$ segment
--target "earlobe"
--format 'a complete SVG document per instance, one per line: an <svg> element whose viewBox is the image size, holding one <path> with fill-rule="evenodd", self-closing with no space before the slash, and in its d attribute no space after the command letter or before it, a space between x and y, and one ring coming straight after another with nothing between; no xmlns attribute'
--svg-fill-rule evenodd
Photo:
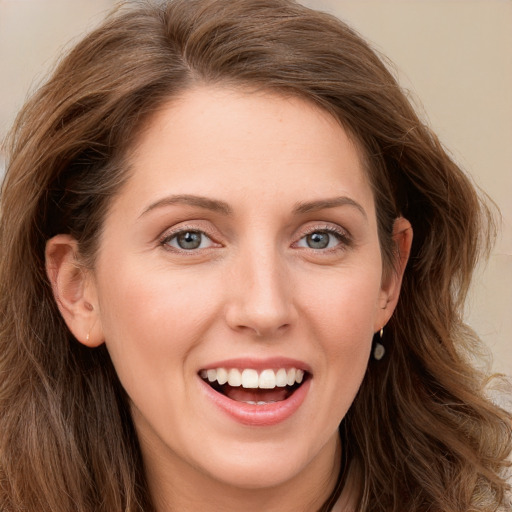
<svg viewBox="0 0 512 512"><path fill-rule="evenodd" d="M89 273L80 263L78 257L78 245L76 240L69 235L60 234L47 241L45 254L46 264L46 270L58 308L68 327L77 340L86 345L92 347L102 345L103 338L99 321L94 289Z"/></svg>
<svg viewBox="0 0 512 512"><path fill-rule="evenodd" d="M403 277L409 257L412 244L413 234L412 226L408 220L402 217L395 219L393 230L393 238L395 245L395 259L393 262L393 268L388 271L383 281L381 290L382 296L381 314L377 316L377 323L375 327L375 333L384 327L391 317L397 305Z"/></svg>

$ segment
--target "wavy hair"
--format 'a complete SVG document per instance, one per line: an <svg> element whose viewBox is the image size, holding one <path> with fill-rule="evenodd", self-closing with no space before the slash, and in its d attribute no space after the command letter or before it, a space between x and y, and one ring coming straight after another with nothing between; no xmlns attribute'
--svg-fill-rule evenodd
<svg viewBox="0 0 512 512"><path fill-rule="evenodd" d="M333 115L357 141L374 191L380 240L385 268L392 272L394 248L391 236L394 219L401 214L413 224L414 240L399 303L385 333L386 359L370 363L361 388L341 427L348 459L361 475L358 510L366 512L494 511L507 506L504 476L511 447L511 415L485 397L486 377L468 363L480 342L463 321L462 309L475 264L488 248L493 229L490 213L468 178L450 158L432 131L419 119L392 74L363 39L338 19L287 0L173 0L159 3L132 3L117 10L98 28L76 45L20 113L8 143L7 174L2 188L0 228L0 504L2 511L55 512L153 511L128 401L104 346L91 350L76 342L60 316L45 272L45 242L57 233L69 233L79 241L80 251L92 266L108 205L127 178L128 151L139 131L159 108L197 83L251 88L304 98Z"/></svg>

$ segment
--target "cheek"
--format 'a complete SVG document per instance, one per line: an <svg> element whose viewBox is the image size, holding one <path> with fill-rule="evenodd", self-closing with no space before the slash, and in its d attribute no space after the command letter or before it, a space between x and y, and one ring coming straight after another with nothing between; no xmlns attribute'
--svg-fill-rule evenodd
<svg viewBox="0 0 512 512"><path fill-rule="evenodd" d="M364 268L347 268L324 282L322 294L316 286L316 294L304 294L305 298L302 314L310 328L314 330L311 337L317 340L327 369L333 393L337 393L343 403L339 405L345 412L355 395L365 373L370 354L376 316L378 313L380 301L380 283L381 275L378 267L368 266ZM338 393L341 388L345 393Z"/></svg>
<svg viewBox="0 0 512 512"><path fill-rule="evenodd" d="M316 397L321 396L314 420L322 430L322 436L329 436L336 430L352 404L364 378L370 356L374 324L380 289L380 272L369 267L361 268L351 265L325 279L316 279L311 282L316 284L303 289L299 293L304 299L301 315L302 326L308 331L308 340L314 340L315 346L314 352L318 370L312 383L318 391Z"/></svg>
<svg viewBox="0 0 512 512"><path fill-rule="evenodd" d="M200 276L188 276L178 271L161 266L153 267L148 266L147 261L119 262L119 265L110 265L105 267L99 277L98 281L105 284L98 289L102 320L106 327L124 329L123 323L131 329L156 329L166 333L171 326L174 331L183 323L201 315L202 310L206 309L211 301L207 291L209 286L201 286L202 280Z"/></svg>
<svg viewBox="0 0 512 512"><path fill-rule="evenodd" d="M302 306L304 314L309 315L315 320L315 324L329 337L344 340L348 343L372 336L374 324L381 300L381 275L379 266L366 265L358 267L354 266L346 267L321 279L312 279L313 286L303 287L301 294L304 298Z"/></svg>
<svg viewBox="0 0 512 512"><path fill-rule="evenodd" d="M180 277L179 273L163 269L156 269L141 271L141 267L135 264L129 265L121 263L104 269L98 280L105 285L100 287L98 297L102 327L106 345L119 375L156 375L158 368L163 372L168 372L183 360L184 354L200 341L200 332L204 331L205 324L212 318L212 310L217 302L211 293L207 293L208 287L199 286L200 279Z"/></svg>

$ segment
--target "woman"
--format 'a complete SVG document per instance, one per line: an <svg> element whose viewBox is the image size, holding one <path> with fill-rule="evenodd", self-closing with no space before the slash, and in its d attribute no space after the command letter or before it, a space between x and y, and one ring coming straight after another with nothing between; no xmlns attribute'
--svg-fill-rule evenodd
<svg viewBox="0 0 512 512"><path fill-rule="evenodd" d="M506 509L505 460L511 449L510 415L485 398L485 378L466 362L478 339L461 320L461 310L476 260L489 243L489 215L467 178L449 158L434 135L419 120L391 75L363 40L338 20L285 0L174 0L159 6L142 5L121 9L75 47L20 115L12 135L7 174L2 193L0 472L2 510L73 511L261 510L272 511L486 511Z"/></svg>

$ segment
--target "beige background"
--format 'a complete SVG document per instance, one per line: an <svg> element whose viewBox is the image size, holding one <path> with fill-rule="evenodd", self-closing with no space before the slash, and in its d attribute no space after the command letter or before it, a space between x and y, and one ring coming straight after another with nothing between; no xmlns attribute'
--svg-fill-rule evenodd
<svg viewBox="0 0 512 512"><path fill-rule="evenodd" d="M500 207L503 217L502 233L487 267L481 270L474 286L467 314L469 321L493 350L495 370L512 373L512 0L302 0L305 4L332 12L348 22L394 62L402 84L409 90L416 104L441 138L460 164L471 173L478 184L489 193ZM83 33L101 20L103 15L115 2L111 0L0 0L0 139L4 135L27 95L41 80L60 52Z"/></svg>

